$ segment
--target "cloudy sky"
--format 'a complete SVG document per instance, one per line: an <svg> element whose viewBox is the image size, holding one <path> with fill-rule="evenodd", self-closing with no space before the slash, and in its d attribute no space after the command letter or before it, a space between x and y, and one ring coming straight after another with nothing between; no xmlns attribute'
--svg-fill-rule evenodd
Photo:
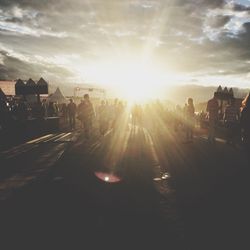
<svg viewBox="0 0 250 250"><path fill-rule="evenodd" d="M0 79L7 79L26 78L32 77L37 80L41 76L54 82L94 82L104 84L121 80L132 80L134 74L146 72L146 77L166 84L173 83L190 83L210 85L220 84L243 87L250 87L250 0L225 1L221 0L32 0L0 0ZM143 80L137 75L138 81Z"/></svg>

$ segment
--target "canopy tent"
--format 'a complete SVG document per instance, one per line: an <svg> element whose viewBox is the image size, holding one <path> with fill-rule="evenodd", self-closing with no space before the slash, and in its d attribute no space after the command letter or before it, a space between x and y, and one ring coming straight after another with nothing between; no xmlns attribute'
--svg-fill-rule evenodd
<svg viewBox="0 0 250 250"><path fill-rule="evenodd" d="M57 88L55 92L48 97L48 102L57 102L59 104L66 103L67 101L67 100L63 95L59 88Z"/></svg>
<svg viewBox="0 0 250 250"><path fill-rule="evenodd" d="M6 100L6 96L4 92L3 92L1 88L0 89L0 100Z"/></svg>

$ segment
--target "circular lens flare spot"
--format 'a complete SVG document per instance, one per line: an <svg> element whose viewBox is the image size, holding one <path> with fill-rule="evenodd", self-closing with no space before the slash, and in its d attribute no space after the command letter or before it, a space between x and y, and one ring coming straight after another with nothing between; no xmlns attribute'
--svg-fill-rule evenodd
<svg viewBox="0 0 250 250"><path fill-rule="evenodd" d="M117 176L113 174L101 172L95 172L95 176L99 179L105 182L110 183L116 183L122 181L120 180L122 179Z"/></svg>

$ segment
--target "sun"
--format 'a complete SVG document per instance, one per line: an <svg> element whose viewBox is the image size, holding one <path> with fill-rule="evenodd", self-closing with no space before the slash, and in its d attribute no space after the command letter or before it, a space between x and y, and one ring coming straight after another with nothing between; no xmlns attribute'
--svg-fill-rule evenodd
<svg viewBox="0 0 250 250"><path fill-rule="evenodd" d="M155 98L161 94L159 89L160 85L159 76L151 68L144 65L135 65L133 63L129 65L125 65L122 69L117 70L117 81L118 93L122 96L129 101L134 102L143 102L149 100L147 99Z"/></svg>
<svg viewBox="0 0 250 250"><path fill-rule="evenodd" d="M97 62L90 64L85 67L84 74L92 82L105 86L112 88L117 95L117 96L130 102L135 102L140 103L145 102L150 99L154 99L161 98L165 89L174 77L175 76L166 71L159 71L158 67L152 63L132 59L128 60L116 60L118 59L101 62Z"/></svg>

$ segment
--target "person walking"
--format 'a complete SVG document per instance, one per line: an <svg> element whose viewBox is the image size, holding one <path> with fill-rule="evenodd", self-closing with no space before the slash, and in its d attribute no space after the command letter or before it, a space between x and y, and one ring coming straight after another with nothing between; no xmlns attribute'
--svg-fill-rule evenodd
<svg viewBox="0 0 250 250"><path fill-rule="evenodd" d="M69 122L68 121L68 108L66 104L67 103L63 103L62 105L62 109L61 109L63 121L65 123Z"/></svg>
<svg viewBox="0 0 250 250"><path fill-rule="evenodd" d="M93 122L93 118L95 117L95 113L94 108L92 102L91 102L88 94L85 94L84 96L83 113L83 122L85 134L86 138L89 139L91 130L92 130Z"/></svg>
<svg viewBox="0 0 250 250"><path fill-rule="evenodd" d="M75 128L75 124L76 120L75 122L76 110L77 108L75 103L74 103L72 99L70 99L70 103L68 105L68 109L69 125L71 130L74 130Z"/></svg>
<svg viewBox="0 0 250 250"><path fill-rule="evenodd" d="M235 143L236 138L238 129L239 115L239 110L236 106L235 103L235 99L232 99L230 103L226 108L224 114L223 120L227 130L227 144L231 144L234 145Z"/></svg>
<svg viewBox="0 0 250 250"><path fill-rule="evenodd" d="M214 143L215 143L215 132L216 126L218 119L218 115L219 107L218 102L214 94L214 97L208 101L207 105L208 119L209 126L208 133L208 141Z"/></svg>
<svg viewBox="0 0 250 250"><path fill-rule="evenodd" d="M188 98L187 105L185 107L186 125L186 142L193 142L193 133L194 125L195 119L194 121L195 114L195 110L192 98Z"/></svg>
<svg viewBox="0 0 250 250"><path fill-rule="evenodd" d="M104 136L104 135L108 129L108 124L109 120L108 113L108 107L103 99L101 102L101 104L98 109L99 123L99 130L101 135Z"/></svg>
<svg viewBox="0 0 250 250"><path fill-rule="evenodd" d="M77 108L77 113L78 113L77 117L80 121L82 130L84 127L84 113L83 115L84 109L84 100L81 100L81 101Z"/></svg>
<svg viewBox="0 0 250 250"><path fill-rule="evenodd" d="M51 102L50 100L48 107L48 111L47 109L48 115L50 117L55 117L56 115L56 111L54 102Z"/></svg>

